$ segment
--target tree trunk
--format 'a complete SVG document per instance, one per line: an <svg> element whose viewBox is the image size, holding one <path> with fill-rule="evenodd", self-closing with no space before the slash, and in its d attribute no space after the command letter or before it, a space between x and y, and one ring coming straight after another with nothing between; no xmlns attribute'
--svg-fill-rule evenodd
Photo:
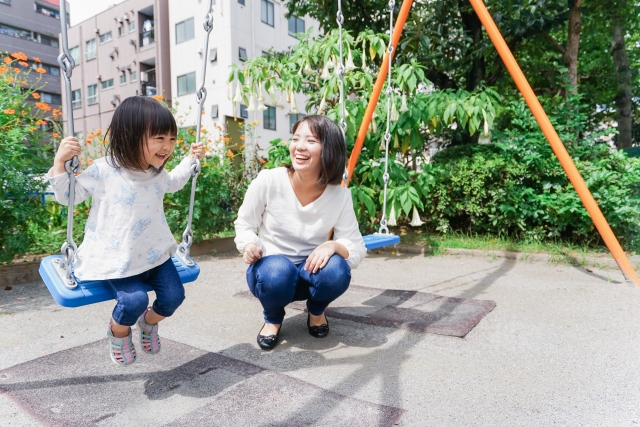
<svg viewBox="0 0 640 427"><path fill-rule="evenodd" d="M632 146L632 91L631 85L632 81L628 58L625 47L623 24L624 18L620 16L614 16L614 28L613 32L611 53L616 68L618 88L615 101L617 108L618 135L616 144L618 149L627 148Z"/></svg>
<svg viewBox="0 0 640 427"><path fill-rule="evenodd" d="M467 73L466 78L466 90L472 91L479 86L485 79L485 66L484 53L479 48L483 40L482 24L474 10L472 8L469 0L458 0L458 4L466 35L471 38L474 48L472 50L476 56L473 58L472 67Z"/></svg>
<svg viewBox="0 0 640 427"><path fill-rule="evenodd" d="M574 94L578 94L577 85L577 69L579 46L581 27L581 10L582 0L574 0L574 3L570 10L568 30L568 37L566 47L563 56L564 65L568 68L568 75L571 88L569 93Z"/></svg>

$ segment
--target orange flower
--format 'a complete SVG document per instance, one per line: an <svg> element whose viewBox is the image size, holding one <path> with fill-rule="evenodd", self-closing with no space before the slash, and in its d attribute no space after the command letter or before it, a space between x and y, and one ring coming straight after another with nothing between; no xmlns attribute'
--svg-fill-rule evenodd
<svg viewBox="0 0 640 427"><path fill-rule="evenodd" d="M30 65L26 62L22 61L18 61L18 64L24 67L28 67Z"/></svg>
<svg viewBox="0 0 640 427"><path fill-rule="evenodd" d="M22 52L15 52L10 55L14 58L23 61L27 61L28 59L28 57Z"/></svg>
<svg viewBox="0 0 640 427"><path fill-rule="evenodd" d="M260 158L259 161L261 164L265 164L266 162L266 160L262 158Z"/></svg>
<svg viewBox="0 0 640 427"><path fill-rule="evenodd" d="M55 119L59 118L62 114L62 112L60 110L56 109L54 109L52 113Z"/></svg>
<svg viewBox="0 0 640 427"><path fill-rule="evenodd" d="M42 97L39 94L34 92L33 94L32 92L32 97L36 99L40 99Z"/></svg>
<svg viewBox="0 0 640 427"><path fill-rule="evenodd" d="M19 73L21 70L20 69L16 67L17 68L15 68L12 70L16 73Z"/></svg>
<svg viewBox="0 0 640 427"><path fill-rule="evenodd" d="M226 155L228 157L234 157L234 155L232 151L230 150L229 150Z"/></svg>
<svg viewBox="0 0 640 427"><path fill-rule="evenodd" d="M35 103L36 107L43 111L50 111L52 107L46 103L44 102L37 102Z"/></svg>
<svg viewBox="0 0 640 427"><path fill-rule="evenodd" d="M205 111L203 110L201 114L204 115L205 115Z"/></svg>
<svg viewBox="0 0 640 427"><path fill-rule="evenodd" d="M36 121L36 124L39 125L45 125L46 123L46 121L44 120L40 120Z"/></svg>
<svg viewBox="0 0 640 427"><path fill-rule="evenodd" d="M19 82L23 85L28 86L28 82L23 80L22 80Z"/></svg>
<svg viewBox="0 0 640 427"><path fill-rule="evenodd" d="M37 57L33 57L33 60L36 62L40 63L42 61Z"/></svg>
<svg viewBox="0 0 640 427"><path fill-rule="evenodd" d="M245 141L246 139L246 137L242 136L238 137L241 139L239 140Z"/></svg>
<svg viewBox="0 0 640 427"><path fill-rule="evenodd" d="M229 142L230 140L230 138L229 137L225 137L222 139L226 142Z"/></svg>
<svg viewBox="0 0 640 427"><path fill-rule="evenodd" d="M152 98L158 101L163 101L163 97L160 95L155 95L153 96L152 97Z"/></svg>
<svg viewBox="0 0 640 427"><path fill-rule="evenodd" d="M89 159L88 162L90 165L93 161L93 159Z"/></svg>
<svg viewBox="0 0 640 427"><path fill-rule="evenodd" d="M16 80L13 78L9 77L8 76L5 80L10 83L12 83Z"/></svg>
<svg viewBox="0 0 640 427"><path fill-rule="evenodd" d="M97 136L102 133L102 129L97 129L95 132L94 136Z"/></svg>
<svg viewBox="0 0 640 427"><path fill-rule="evenodd" d="M86 143L90 144L91 142L91 138L86 138Z"/></svg>
<svg viewBox="0 0 640 427"><path fill-rule="evenodd" d="M33 132L37 130L37 128L35 127L31 127L30 130L30 132Z"/></svg>
<svg viewBox="0 0 640 427"><path fill-rule="evenodd" d="M15 114L15 110L11 109L5 109L4 112L4 114L6 114L10 115Z"/></svg>
<svg viewBox="0 0 640 427"><path fill-rule="evenodd" d="M61 135L56 132L53 132L52 135L53 137L57 138L61 137L59 136Z"/></svg>
<svg viewBox="0 0 640 427"><path fill-rule="evenodd" d="M8 71L9 70L7 66L3 65L1 66L0 67L0 75L7 73Z"/></svg>
<svg viewBox="0 0 640 427"><path fill-rule="evenodd" d="M46 70L42 68L39 67L34 70L34 71L40 74L42 74L46 73Z"/></svg>
<svg viewBox="0 0 640 427"><path fill-rule="evenodd" d="M185 150L187 149L187 146L186 145L182 145L182 149Z"/></svg>
<svg viewBox="0 0 640 427"><path fill-rule="evenodd" d="M13 62L11 58L9 57L4 57L3 60L5 64L11 64Z"/></svg>

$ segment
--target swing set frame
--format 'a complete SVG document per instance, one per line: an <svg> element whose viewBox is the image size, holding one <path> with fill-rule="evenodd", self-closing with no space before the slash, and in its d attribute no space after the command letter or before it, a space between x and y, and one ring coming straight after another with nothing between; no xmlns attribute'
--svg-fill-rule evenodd
<svg viewBox="0 0 640 427"><path fill-rule="evenodd" d="M640 281L628 258L571 158L517 62L482 0L469 0L476 13L510 74L564 170L590 216L595 226L627 281L631 281L640 288ZM385 81L391 54L387 51L384 56L380 70L353 148L347 166L347 186L353 173L364 143L369 126ZM414 0L403 0L394 28L392 35L391 43L395 51Z"/></svg>

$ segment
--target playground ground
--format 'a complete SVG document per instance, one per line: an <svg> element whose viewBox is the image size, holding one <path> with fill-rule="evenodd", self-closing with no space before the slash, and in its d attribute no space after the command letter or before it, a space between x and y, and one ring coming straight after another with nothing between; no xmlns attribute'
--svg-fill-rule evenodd
<svg viewBox="0 0 640 427"><path fill-rule="evenodd" d="M359 287L426 292L443 296L496 302L494 307L462 338L330 316L331 334L324 340L313 339L306 331L306 313L290 308L281 333L281 343L272 353L259 350L254 339L262 324L259 302L236 294L246 291L243 262L236 254L199 257L202 273L198 282L187 285L187 299L176 315L162 324L163 351L157 356L140 355L135 365L121 369L108 360L105 335L112 302L69 310L56 305L41 282L19 285L0 293L0 426L66 425L159 425L274 426L324 425L479 426L640 426L640 290L624 281L619 271L493 257L403 255L387 253L370 255L353 274L354 293ZM465 323L451 310L438 316Z"/></svg>

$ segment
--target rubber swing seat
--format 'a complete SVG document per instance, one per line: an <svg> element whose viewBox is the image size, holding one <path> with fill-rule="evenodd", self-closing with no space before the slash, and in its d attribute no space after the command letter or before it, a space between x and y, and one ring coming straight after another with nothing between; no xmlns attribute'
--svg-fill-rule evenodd
<svg viewBox="0 0 640 427"><path fill-rule="evenodd" d="M45 258L41 261L39 272L49 291L57 303L64 307L78 307L114 299L112 291L105 285L103 281L78 281L76 287L72 289L66 287L57 270L56 264L62 259L62 255L53 255ZM192 267L185 264L178 256L174 255L171 259L176 267L183 284L195 281L198 278L200 271L199 267L194 261ZM147 291L151 291L153 287L147 286Z"/></svg>
<svg viewBox="0 0 640 427"><path fill-rule="evenodd" d="M400 236L393 234L387 234L376 233L368 235L363 236L363 237L367 250L371 250L400 243Z"/></svg>

